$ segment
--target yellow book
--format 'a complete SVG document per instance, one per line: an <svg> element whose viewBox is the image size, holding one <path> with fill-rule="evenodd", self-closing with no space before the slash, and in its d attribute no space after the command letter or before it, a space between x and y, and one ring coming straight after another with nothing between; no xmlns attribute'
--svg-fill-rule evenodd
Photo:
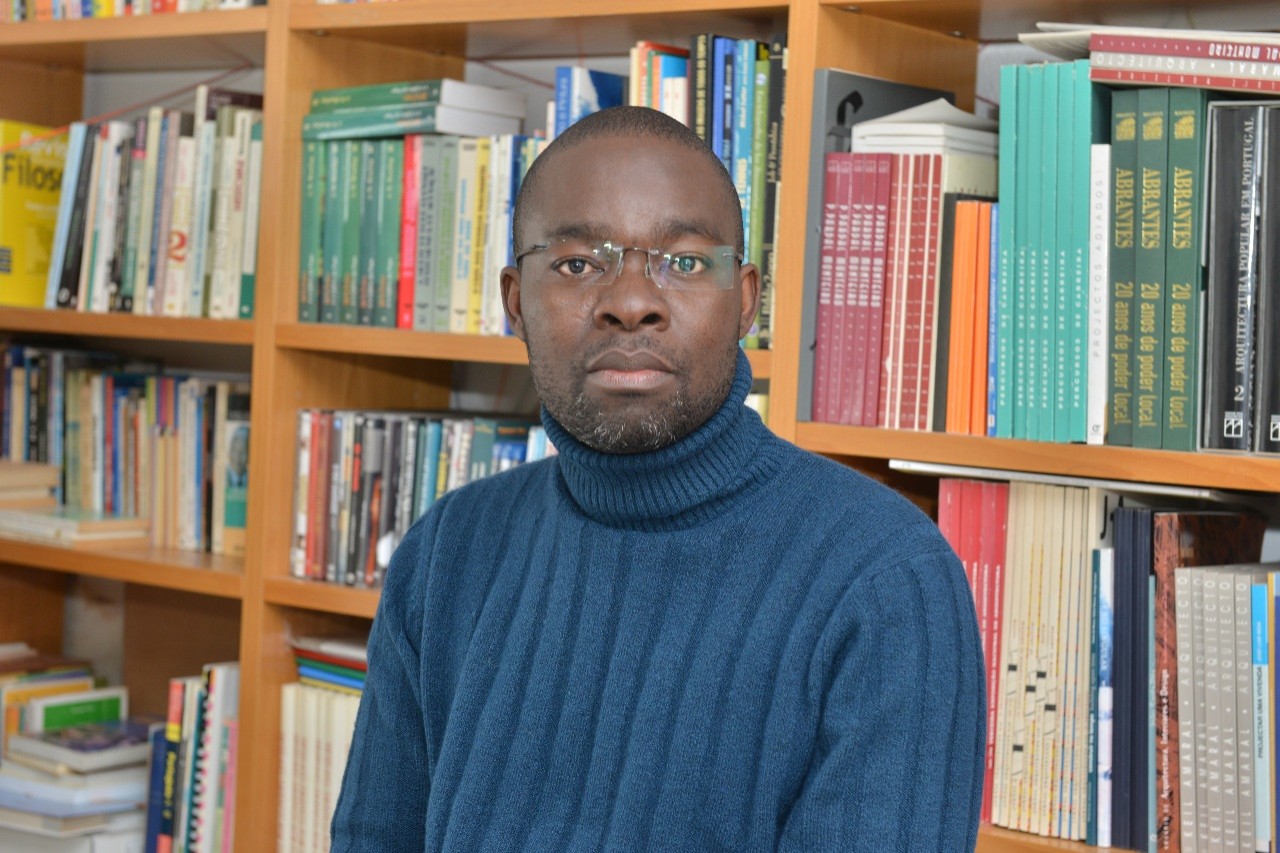
<svg viewBox="0 0 1280 853"><path fill-rule="evenodd" d="M0 283L0 305L38 307L43 306L58 208L67 143L66 133L46 140L37 138L51 128L0 119Z"/></svg>
<svg viewBox="0 0 1280 853"><path fill-rule="evenodd" d="M469 201L472 206L471 277L465 331L470 334L479 334L481 330L481 314L486 266L484 262L488 236L488 196L491 191L489 184L489 167L493 140L487 137L476 138L477 155L474 176L476 188Z"/></svg>

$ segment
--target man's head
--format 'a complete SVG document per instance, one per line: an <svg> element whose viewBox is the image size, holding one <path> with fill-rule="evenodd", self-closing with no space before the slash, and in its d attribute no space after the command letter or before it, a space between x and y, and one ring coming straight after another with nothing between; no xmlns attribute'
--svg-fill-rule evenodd
<svg viewBox="0 0 1280 853"><path fill-rule="evenodd" d="M513 330L527 345L534 383L545 406L554 418L582 443L604 452L629 453L657 449L684 437L710 418L727 397L735 371L738 340L747 332L759 306L759 275L754 265L738 263L743 241L740 203L726 169L705 144L678 122L647 108L616 108L586 117L557 138L531 167L517 199L513 227L518 265L502 271L503 301Z"/></svg>

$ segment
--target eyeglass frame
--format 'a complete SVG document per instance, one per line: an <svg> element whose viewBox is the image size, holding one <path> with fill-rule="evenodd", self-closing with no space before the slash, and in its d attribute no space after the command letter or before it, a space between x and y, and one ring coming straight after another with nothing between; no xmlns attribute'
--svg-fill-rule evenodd
<svg viewBox="0 0 1280 853"><path fill-rule="evenodd" d="M645 274L647 279L660 289L682 291L714 290L719 291L731 290L733 286L733 276L727 277L727 282L723 287L703 288L665 287L654 275L651 263L653 258L658 257L663 258L669 265L674 253L659 247L651 247L616 245L611 239L590 246L592 255L596 255L596 249L605 247L618 253L618 260L611 278L605 283L593 282L592 286L611 286L619 279L625 262L626 253L633 251L645 253ZM525 258L534 253L550 249L555 242L568 242L573 238L562 238L558 240L531 244L524 250L515 254L513 259L516 266ZM739 267L746 263L745 253L738 253L732 246L721 244L708 247L713 250L727 250L729 258Z"/></svg>

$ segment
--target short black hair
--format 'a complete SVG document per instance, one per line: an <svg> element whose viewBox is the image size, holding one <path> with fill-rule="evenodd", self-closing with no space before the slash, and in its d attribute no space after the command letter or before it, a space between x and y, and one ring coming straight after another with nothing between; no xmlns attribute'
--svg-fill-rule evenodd
<svg viewBox="0 0 1280 853"><path fill-rule="evenodd" d="M741 202L732 179L724 163L705 142L684 124L659 111L647 107L619 106L589 114L556 136L543 152L532 163L521 184L513 211L512 226L513 245L517 253L524 250L523 229L526 208L535 195L547 162L554 157L590 140L608 137L644 137L670 140L698 153L713 169L718 187L725 204L733 210L735 250L740 254L745 250Z"/></svg>

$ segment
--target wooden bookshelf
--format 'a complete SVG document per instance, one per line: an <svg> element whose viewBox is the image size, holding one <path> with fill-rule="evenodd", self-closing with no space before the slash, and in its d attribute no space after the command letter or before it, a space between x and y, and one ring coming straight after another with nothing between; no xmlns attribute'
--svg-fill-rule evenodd
<svg viewBox="0 0 1280 853"><path fill-rule="evenodd" d="M0 307L0 330L11 333L42 334L210 344L248 347L254 342L254 322L243 320L213 320L201 318L156 317L115 313L104 313Z"/></svg>
<svg viewBox="0 0 1280 853"><path fill-rule="evenodd" d="M239 558L173 549L78 549L0 538L0 564L15 565L120 581L229 599L240 599L244 593L243 561Z"/></svg>
<svg viewBox="0 0 1280 853"><path fill-rule="evenodd" d="M239 655L242 680L235 850L250 853L274 849L279 771L279 687L295 677L288 636L369 624L380 593L303 581L288 575L296 411L301 407L443 408L449 403L452 362L524 365L524 346L513 339L296 323L301 144L298 131L312 89L464 74L467 61L621 56L639 39L680 42L706 31L761 38L786 29L789 45L773 350L747 352L757 379L769 379L771 428L808 449L859 464L897 458L1089 477L1271 492L1280 489L1280 459L1061 445L804 423L795 413L800 395L806 199L813 73L828 66L955 92L961 107L974 106L977 51L982 42L1012 38L1039 20L1102 19L1151 9L1145 0L625 0L607 4L577 0L401 0L391 3L322 4L300 0L271 0L269 5L244 10L0 25L0 115L57 126L79 118L87 72L262 68L265 93L262 206L255 321L219 321L0 308L0 329L8 334L77 339L133 352L143 345L221 357L229 350L250 357L254 389L247 553L243 561L172 551L77 551L0 540L0 641L19 629L54 643L60 637L65 589L75 576L123 581L131 592L125 681L151 704L165 680L196 661ZM1089 847L983 826L977 846L982 853L1089 851ZM1248 0L1232 8L1257 10L1256 26L1265 27L1272 4ZM1209 0L1193 0L1185 9L1213 9Z"/></svg>

